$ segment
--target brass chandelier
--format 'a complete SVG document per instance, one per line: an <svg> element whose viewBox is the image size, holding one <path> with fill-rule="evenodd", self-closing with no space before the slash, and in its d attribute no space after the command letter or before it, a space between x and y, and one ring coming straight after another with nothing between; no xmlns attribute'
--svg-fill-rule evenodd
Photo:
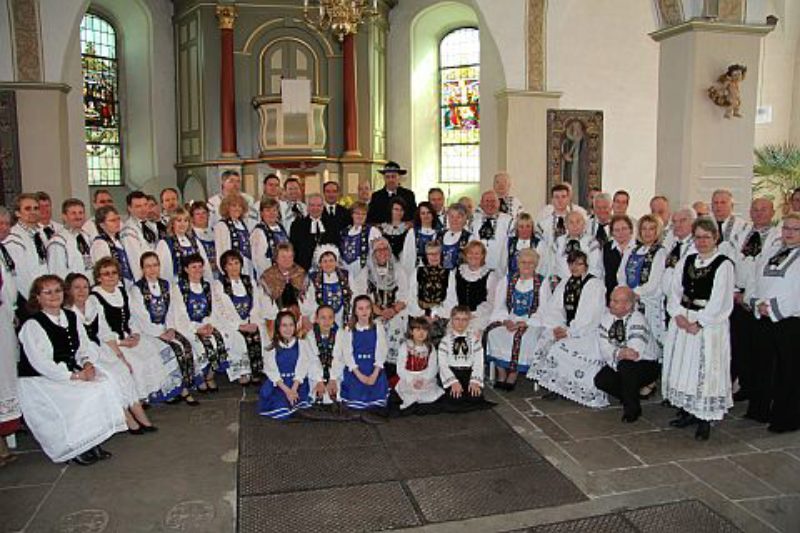
<svg viewBox="0 0 800 533"><path fill-rule="evenodd" d="M347 35L357 33L357 27L378 14L377 0L315 0L316 7L308 0L304 0L304 7L303 12L305 21L315 25L324 31L330 30L342 42Z"/></svg>

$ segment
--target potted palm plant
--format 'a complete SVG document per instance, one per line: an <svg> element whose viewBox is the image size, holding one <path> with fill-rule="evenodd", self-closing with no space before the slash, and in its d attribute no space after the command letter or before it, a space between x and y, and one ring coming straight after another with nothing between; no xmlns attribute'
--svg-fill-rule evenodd
<svg viewBox="0 0 800 533"><path fill-rule="evenodd" d="M770 144L754 150L755 160L754 168L753 193L754 197L764 196L772 198L776 205L776 212L780 213L783 207L789 205L789 199L793 191L800 186L800 147L789 143L782 144Z"/></svg>

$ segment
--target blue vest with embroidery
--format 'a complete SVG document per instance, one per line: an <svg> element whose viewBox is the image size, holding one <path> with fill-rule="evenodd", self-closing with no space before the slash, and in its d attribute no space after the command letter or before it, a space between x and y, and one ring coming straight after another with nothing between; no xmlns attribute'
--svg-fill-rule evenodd
<svg viewBox="0 0 800 533"><path fill-rule="evenodd" d="M337 281L333 283L322 283L322 302L317 302L329 305L338 313L342 308L344 304L343 297L343 291L340 283Z"/></svg>
<svg viewBox="0 0 800 533"><path fill-rule="evenodd" d="M345 264L349 265L360 259L362 268L366 263L368 245L367 241L370 229L370 226L363 226L361 231L354 235L349 234L349 227L341 232L340 249L342 255L342 259Z"/></svg>
<svg viewBox="0 0 800 533"><path fill-rule="evenodd" d="M161 294L157 296L153 295L145 278L143 278L136 282L142 294L147 311L151 321L155 324L164 325L165 323L170 303L169 286L169 282L159 279L158 281Z"/></svg>
<svg viewBox="0 0 800 533"><path fill-rule="evenodd" d="M512 290L511 313L519 317L528 316L530 310L534 303L535 297L535 288L532 289L526 292L522 292L515 288Z"/></svg>
<svg viewBox="0 0 800 533"><path fill-rule="evenodd" d="M418 227L415 232L416 245L417 261L417 265L427 265L426 248L427 244L436 238L436 233L427 234L423 234Z"/></svg>
<svg viewBox="0 0 800 533"><path fill-rule="evenodd" d="M205 291L198 294L188 289L188 294L186 298L186 302L187 312L191 321L196 322L202 322L210 313L211 306Z"/></svg>
<svg viewBox="0 0 800 533"><path fill-rule="evenodd" d="M165 240L170 251L173 265L173 275L178 276L180 272L182 259L187 256L199 252L197 248L193 243L191 238L189 238L190 246L185 246L181 245L176 237L167 237Z"/></svg>
<svg viewBox="0 0 800 533"><path fill-rule="evenodd" d="M243 257L249 260L252 259L251 247L250 245L249 232L245 226L243 229L237 228L234 222L229 219L225 219L224 221L230 233L231 248L239 251ZM244 226L243 221L242 224Z"/></svg>

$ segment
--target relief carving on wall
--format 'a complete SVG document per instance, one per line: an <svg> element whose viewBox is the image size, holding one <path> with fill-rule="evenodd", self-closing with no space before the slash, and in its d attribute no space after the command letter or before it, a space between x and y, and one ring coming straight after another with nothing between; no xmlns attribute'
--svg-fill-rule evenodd
<svg viewBox="0 0 800 533"><path fill-rule="evenodd" d="M40 26L37 0L10 0L9 4L11 15L11 20L15 55L16 77L17 81L39 82L43 81L41 51Z"/></svg>
<svg viewBox="0 0 800 533"><path fill-rule="evenodd" d="M718 20L720 21L734 23L744 23L746 10L746 0L719 0Z"/></svg>
<svg viewBox="0 0 800 533"><path fill-rule="evenodd" d="M683 23L685 19L683 8L682 0L657 0L657 10L659 17L659 23L662 28Z"/></svg>
<svg viewBox="0 0 800 533"><path fill-rule="evenodd" d="M545 0L528 0L528 48L527 52L528 56L528 89L534 91L542 91L546 90L545 53L545 23L546 11Z"/></svg>

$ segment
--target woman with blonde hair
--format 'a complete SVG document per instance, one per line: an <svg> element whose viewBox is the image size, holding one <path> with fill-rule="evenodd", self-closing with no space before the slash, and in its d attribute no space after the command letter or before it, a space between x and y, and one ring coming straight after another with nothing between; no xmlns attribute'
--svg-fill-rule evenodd
<svg viewBox="0 0 800 533"><path fill-rule="evenodd" d="M206 263L205 273L204 277L209 281L213 280L213 275L209 266L205 249L192 230L190 213L182 208L178 208L170 215L167 225L167 236L158 242L155 251L158 256L160 264L160 278L168 281L172 284L176 283L181 271L180 266L183 258L195 253L199 253Z"/></svg>
<svg viewBox="0 0 800 533"><path fill-rule="evenodd" d="M482 242L476 240L468 242L463 251L464 262L452 271L448 286L448 294L445 308L451 309L458 305L469 307L472 314L471 327L478 331L483 330L488 324L492 309L492 299L496 285L502 280L502 274L496 273L486 266L486 248Z"/></svg>
<svg viewBox="0 0 800 533"><path fill-rule="evenodd" d="M220 220L214 227L214 237L219 270L223 271L219 260L226 251L233 249L237 250L243 258L242 272L248 275L255 275L255 271L252 256L250 237L250 232L246 224L246 218L248 214L249 206L246 199L241 194L230 194L222 199L219 210Z"/></svg>
<svg viewBox="0 0 800 533"><path fill-rule="evenodd" d="M661 243L663 231L663 224L660 218L652 214L646 214L637 221L637 244L625 251L617 275L618 284L633 289L638 301L638 308L645 316L657 346L657 350L660 360L663 349L663 339L665 332L664 297L662 290L662 280L666 262L666 252Z"/></svg>

